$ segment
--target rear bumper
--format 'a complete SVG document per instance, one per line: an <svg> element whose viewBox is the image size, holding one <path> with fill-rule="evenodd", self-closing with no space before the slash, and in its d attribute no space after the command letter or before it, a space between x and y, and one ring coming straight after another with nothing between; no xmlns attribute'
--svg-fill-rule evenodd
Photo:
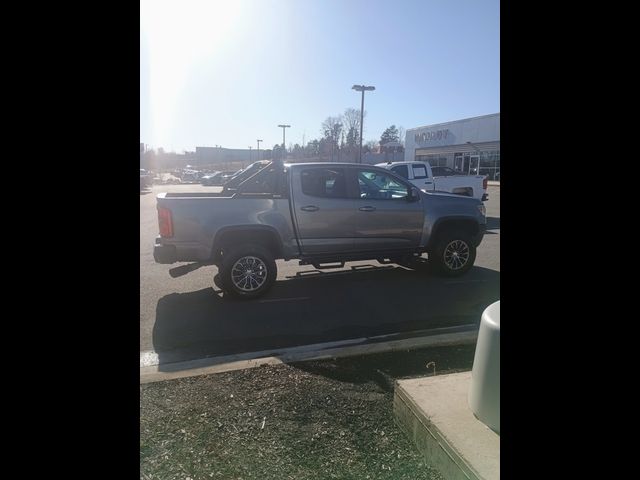
<svg viewBox="0 0 640 480"><path fill-rule="evenodd" d="M159 238L157 238L155 243L154 248L153 256L156 263L165 264L171 264L177 261L177 256L176 247L173 245L163 245L159 243Z"/></svg>

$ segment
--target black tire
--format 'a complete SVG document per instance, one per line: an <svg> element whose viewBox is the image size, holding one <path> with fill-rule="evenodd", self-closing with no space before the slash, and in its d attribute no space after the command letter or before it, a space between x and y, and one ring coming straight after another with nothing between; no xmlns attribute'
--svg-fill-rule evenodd
<svg viewBox="0 0 640 480"><path fill-rule="evenodd" d="M216 273L218 274L214 275L213 280L214 285L218 287L219 289L224 290L224 287L221 281L220 277L220 273Z"/></svg>
<svg viewBox="0 0 640 480"><path fill-rule="evenodd" d="M455 277L463 275L473 266L476 256L476 248L469 235L463 231L453 230L448 230L439 235L434 246L429 253L429 263L434 272L440 275L448 277Z"/></svg>
<svg viewBox="0 0 640 480"><path fill-rule="evenodd" d="M221 267L219 271L219 281L224 292L238 299L253 299L264 295L273 285L277 276L277 268L273 254L267 249L259 245L247 244L232 248L229 252L224 253Z"/></svg>

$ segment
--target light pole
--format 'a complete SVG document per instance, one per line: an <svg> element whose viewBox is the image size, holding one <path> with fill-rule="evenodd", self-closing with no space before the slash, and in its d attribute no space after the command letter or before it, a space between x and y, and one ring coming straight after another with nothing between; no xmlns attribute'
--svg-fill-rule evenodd
<svg viewBox="0 0 640 480"><path fill-rule="evenodd" d="M259 151L260 142L264 141L261 139L257 139L257 161L260 161L260 149Z"/></svg>
<svg viewBox="0 0 640 480"><path fill-rule="evenodd" d="M351 89L362 92L361 103L361 111L360 134L359 158L359 163L362 163L362 159L363 125L364 100L364 95L365 91L371 91L375 90L375 86L353 85Z"/></svg>
<svg viewBox="0 0 640 480"><path fill-rule="evenodd" d="M283 144L282 142L283 150L283 163L286 158L285 136L285 129L291 127L290 125L285 125L281 124L277 126L283 129Z"/></svg>

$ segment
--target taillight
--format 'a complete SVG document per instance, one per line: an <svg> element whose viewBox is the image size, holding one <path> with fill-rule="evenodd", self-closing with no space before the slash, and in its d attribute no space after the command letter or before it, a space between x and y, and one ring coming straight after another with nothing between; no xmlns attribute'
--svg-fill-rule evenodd
<svg viewBox="0 0 640 480"><path fill-rule="evenodd" d="M488 178L486 175L483 180L483 189L487 189L488 183Z"/></svg>
<svg viewBox="0 0 640 480"><path fill-rule="evenodd" d="M158 212L159 232L162 237L173 237L173 230L171 212L168 208L158 207Z"/></svg>

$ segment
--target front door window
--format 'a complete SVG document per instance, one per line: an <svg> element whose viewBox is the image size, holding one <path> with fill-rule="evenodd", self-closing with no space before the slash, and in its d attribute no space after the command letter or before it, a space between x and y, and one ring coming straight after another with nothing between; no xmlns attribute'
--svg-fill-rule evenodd
<svg viewBox="0 0 640 480"><path fill-rule="evenodd" d="M408 187L399 183L392 177L386 174L374 171L358 171L358 181L361 199L389 200L400 199L405 199L408 195Z"/></svg>

